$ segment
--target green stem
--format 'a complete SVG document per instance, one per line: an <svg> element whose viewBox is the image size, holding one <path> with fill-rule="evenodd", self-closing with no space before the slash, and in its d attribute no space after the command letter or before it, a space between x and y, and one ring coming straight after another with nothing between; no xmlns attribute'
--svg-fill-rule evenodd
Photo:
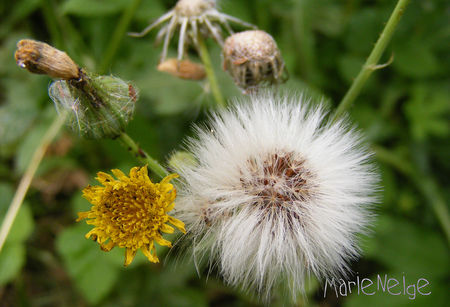
<svg viewBox="0 0 450 307"><path fill-rule="evenodd" d="M403 160L386 149L379 146L372 146L378 159L383 162L390 165L399 171L413 182L418 190L420 191L431 207L446 237L448 244L450 244L450 215L445 201L435 180L428 174L418 171Z"/></svg>
<svg viewBox="0 0 450 307"><path fill-rule="evenodd" d="M373 71L374 71L385 66L384 65L376 66L381 56L390 40L399 21L404 12L404 11L410 0L399 0L387 23L369 56L356 78L340 103L332 118L332 121L337 120L343 113L349 109L359 94L363 86Z"/></svg>
<svg viewBox="0 0 450 307"><path fill-rule="evenodd" d="M49 31L52 42L54 46L58 48L62 48L64 46L60 29L57 16L55 14L55 10L53 1L49 0L46 0L41 2L41 8L47 28Z"/></svg>
<svg viewBox="0 0 450 307"><path fill-rule="evenodd" d="M224 99L217 81L217 79L213 69L210 56L207 48L200 34L197 38L199 50L199 54L204 66L211 89L213 95L217 105L221 107L225 107L226 103Z"/></svg>
<svg viewBox="0 0 450 307"><path fill-rule="evenodd" d="M133 0L130 6L126 10L123 14L116 27L109 44L104 55L98 71L100 75L107 72L116 54L121 42L134 15L136 11L140 5L142 0Z"/></svg>
<svg viewBox="0 0 450 307"><path fill-rule="evenodd" d="M150 169L157 175L161 178L164 178L168 173L166 169L159 164L157 160L154 159L147 153L141 148L139 146L128 134L122 133L118 138L131 153L142 163L147 164Z"/></svg>
<svg viewBox="0 0 450 307"><path fill-rule="evenodd" d="M63 113L58 115L53 122L42 138L30 161L17 189L13 199L8 209L0 230L0 252L4 244L12 226L33 178L44 155L49 145L56 136L65 122L67 115Z"/></svg>

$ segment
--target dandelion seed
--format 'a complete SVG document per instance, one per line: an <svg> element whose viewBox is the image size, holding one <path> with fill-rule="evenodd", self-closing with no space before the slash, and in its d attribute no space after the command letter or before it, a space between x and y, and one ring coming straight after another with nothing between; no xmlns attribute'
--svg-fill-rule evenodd
<svg viewBox="0 0 450 307"><path fill-rule="evenodd" d="M93 205L90 211L80 212L77 221L85 219L87 224L95 227L85 235L87 239L91 238L100 244L102 250L109 251L116 246L126 248L124 265L128 266L132 261L139 248L149 260L154 263L159 262L154 243L164 246L171 247L171 242L162 237L162 233L174 233L174 228L167 223L170 223L184 233L184 223L168 214L173 208L176 195L176 190L169 181L178 176L173 174L166 177L159 183L152 183L147 174L147 167L133 167L128 177L118 169L111 170L117 179L106 173L99 172L97 179L103 186L89 186L83 190L83 196Z"/></svg>
<svg viewBox="0 0 450 307"><path fill-rule="evenodd" d="M220 12L216 9L216 0L179 0L174 8L159 18L139 33L129 33L130 36L140 37L144 36L153 29L168 21L168 24L164 25L158 33L156 41L159 43L164 37L163 49L160 62L164 62L167 56L169 43L176 29L179 29L178 54L177 58L180 62L184 57L186 46L193 42L194 46L198 49L198 35L206 36L211 35L221 45L223 45L222 26L231 34L234 32L228 22L232 22L248 28L255 28L254 26L239 19Z"/></svg>
<svg viewBox="0 0 450 307"><path fill-rule="evenodd" d="M342 121L333 124L324 119L326 115L321 107L314 107L302 97L282 97L264 93L238 104L230 111L221 111L212 118L211 129L197 129L198 139L189 141L189 148L198 162L178 166L177 172L181 175L182 182L175 215L186 223L195 259L199 262L206 255L212 255L211 265L217 264L226 282L249 291L255 291L262 297L268 300L277 284L287 282L292 300L303 290L305 276L313 272L318 278L337 277L348 272L348 261L358 256L357 235L366 231L371 219L370 209L375 200L374 191L378 178L370 162L370 155L361 143L360 135Z"/></svg>

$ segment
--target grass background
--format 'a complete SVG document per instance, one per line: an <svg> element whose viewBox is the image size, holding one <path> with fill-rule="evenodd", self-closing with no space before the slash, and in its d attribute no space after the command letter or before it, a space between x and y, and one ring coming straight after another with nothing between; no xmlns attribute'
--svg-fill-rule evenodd
<svg viewBox="0 0 450 307"><path fill-rule="evenodd" d="M365 133L369 142L374 145L382 178L381 202L377 209L378 218L371 238L362 238L363 257L351 265L356 275L376 280L377 274L406 280L409 285L424 277L430 282L430 296L417 295L413 301L406 295L395 296L379 294L370 296L352 294L346 297L324 296L323 285L311 279L306 293L307 301L299 301L298 305L331 306L446 306L450 299L449 246L433 209L437 202L448 207L450 158L450 77L450 4L443 0L411 1L381 62L387 62L392 54L394 62L373 74L351 111L351 117ZM86 210L90 206L81 196L80 190L93 180L95 172L118 168L126 171L136 163L118 143L111 140L91 141L82 139L65 129L47 153L0 256L0 306L260 306L255 297L225 286L214 271L207 278L207 269L199 277L192 263L178 261L176 248L166 257L167 250L160 249L159 253L164 260L162 265L149 264L140 254L129 268L123 269L123 250L116 249L109 253L101 252L96 244L83 238L90 226L75 223L76 212ZM17 185L37 144L56 114L46 90L51 81L47 76L32 75L17 67L13 57L17 41L23 38L42 40L64 50L78 63L94 72L101 70L135 82L141 92L136 114L127 130L150 154L162 161L181 146L193 122L202 122L212 100L203 83L179 80L156 71L156 67L161 49L153 44L156 31L141 39L124 37L110 65L105 65L114 31L122 14L132 3L126 0L0 0L0 221L5 214ZM340 101L364 62L395 5L395 1L381 0L362 1L304 0L262 0L254 1L224 0L219 4L222 11L254 24L271 34L278 43L291 77L282 88L325 98L332 109ZM139 31L174 5L176 1L143 0L128 26L128 31ZM211 40L207 40L223 93L228 99L241 96L228 75L221 70L220 48ZM176 55L175 39L171 44L170 55ZM281 295L273 303L283 302ZM190 59L197 60L191 49Z"/></svg>

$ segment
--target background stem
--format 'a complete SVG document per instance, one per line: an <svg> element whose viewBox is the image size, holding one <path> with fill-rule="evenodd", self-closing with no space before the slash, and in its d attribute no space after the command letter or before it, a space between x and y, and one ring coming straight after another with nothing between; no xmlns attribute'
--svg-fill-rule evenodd
<svg viewBox="0 0 450 307"><path fill-rule="evenodd" d="M217 81L217 79L213 69L209 52L203 39L199 34L197 38L199 50L199 54L204 66L211 89L213 95L217 105L221 107L225 107L226 103L224 99Z"/></svg>
<svg viewBox="0 0 450 307"><path fill-rule="evenodd" d="M353 82L351 86L338 106L338 107L333 115L332 120L333 121L337 120L343 113L349 109L359 94L363 86L373 71L379 68L377 64L381 56L390 40L399 21L404 12L404 11L410 0L399 0L386 25L376 43L373 49L359 73Z"/></svg>
<svg viewBox="0 0 450 307"><path fill-rule="evenodd" d="M414 168L407 162L383 147L377 146L373 146L376 156L380 161L389 165L401 173L412 181L418 190L424 197L430 205L446 237L448 245L450 243L450 216L447 205L433 177L428 174L419 171Z"/></svg>
<svg viewBox="0 0 450 307"><path fill-rule="evenodd" d="M5 217L0 230L0 252L4 244L22 203L40 163L49 145L56 136L65 122L67 114L65 113L60 113L55 119L41 140L37 148L34 152L29 164L21 180L11 203Z"/></svg>
<svg viewBox="0 0 450 307"><path fill-rule="evenodd" d="M108 70L116 54L121 42L134 15L136 11L140 5L142 0L133 0L130 6L128 6L124 13L119 21L118 25L116 27L109 44L104 55L103 56L102 61L99 67L98 74L105 74Z"/></svg>
<svg viewBox="0 0 450 307"><path fill-rule="evenodd" d="M148 165L148 166L158 177L163 178L168 174L167 170L159 164L159 163L143 150L139 146L128 134L122 133L118 138L125 147L141 162Z"/></svg>

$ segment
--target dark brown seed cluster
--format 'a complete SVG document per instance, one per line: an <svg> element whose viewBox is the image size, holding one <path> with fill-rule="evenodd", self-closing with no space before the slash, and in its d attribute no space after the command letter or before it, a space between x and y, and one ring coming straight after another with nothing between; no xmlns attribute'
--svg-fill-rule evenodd
<svg viewBox="0 0 450 307"><path fill-rule="evenodd" d="M301 159L296 158L293 152L281 153L268 154L262 165L258 165L255 159L248 160L248 167L251 175L241 178L242 185L250 194L255 196L255 204L262 208L289 208L293 202L309 200L312 190L311 173L305 167L305 161Z"/></svg>

